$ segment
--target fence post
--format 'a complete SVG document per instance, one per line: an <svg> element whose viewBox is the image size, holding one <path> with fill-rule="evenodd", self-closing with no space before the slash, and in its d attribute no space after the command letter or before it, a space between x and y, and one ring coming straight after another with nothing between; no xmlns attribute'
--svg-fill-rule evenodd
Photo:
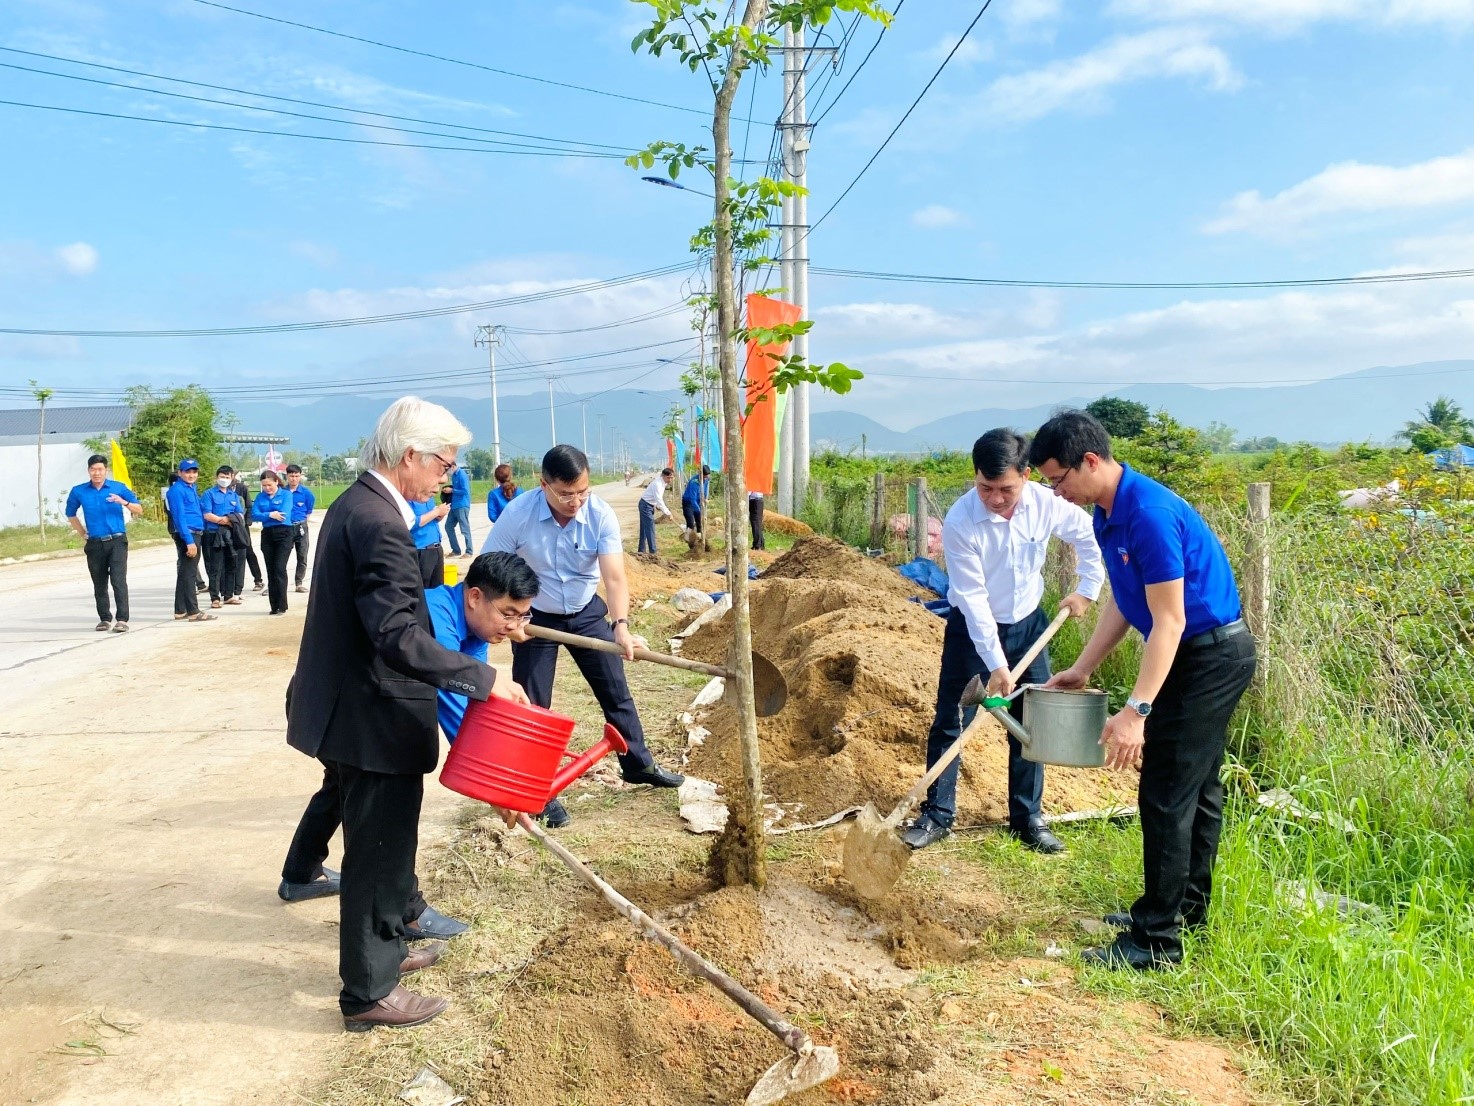
<svg viewBox="0 0 1474 1106"><path fill-rule="evenodd" d="M1266 482L1252 483L1247 486L1248 528L1246 544L1245 589L1245 615L1251 629L1262 645L1266 642L1270 621L1271 579L1271 558L1268 528L1270 514L1271 484ZM1260 672L1265 670L1261 661Z"/></svg>
<svg viewBox="0 0 1474 1106"><path fill-rule="evenodd" d="M874 483L870 527L870 548L884 548L886 544L885 540L886 508L886 477L884 472L878 471L874 474Z"/></svg>
<svg viewBox="0 0 1474 1106"><path fill-rule="evenodd" d="M916 491L915 504L915 511L912 522L913 540L913 558L927 556L928 534L928 509L927 482L924 477L918 477L915 482Z"/></svg>

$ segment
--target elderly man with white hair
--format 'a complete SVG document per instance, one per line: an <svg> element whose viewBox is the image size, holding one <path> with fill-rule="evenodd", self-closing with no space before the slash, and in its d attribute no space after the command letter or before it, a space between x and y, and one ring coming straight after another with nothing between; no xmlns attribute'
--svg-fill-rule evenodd
<svg viewBox="0 0 1474 1106"><path fill-rule="evenodd" d="M340 923L340 1008L348 1031L423 1024L444 1011L447 1000L420 996L402 987L400 977L435 963L444 945L409 952L405 937L415 935L406 905L418 899L414 867L424 777L438 762L436 698L438 688L482 700L494 695L527 702L520 688L483 662L444 647L434 637L410 528L416 520L410 504L436 491L472 435L445 408L408 396L387 409L361 453L362 476L330 506L323 524L297 667L287 692L288 743L324 764L324 792L337 795L343 828ZM322 875L320 853L308 883Z"/></svg>

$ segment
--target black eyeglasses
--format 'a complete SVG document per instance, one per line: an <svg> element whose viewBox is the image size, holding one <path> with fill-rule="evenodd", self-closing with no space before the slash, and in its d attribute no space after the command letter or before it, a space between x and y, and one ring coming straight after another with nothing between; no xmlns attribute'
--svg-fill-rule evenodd
<svg viewBox="0 0 1474 1106"><path fill-rule="evenodd" d="M442 457L437 453L429 454L442 465L442 475L449 475L457 466L456 460L448 460Z"/></svg>
<svg viewBox="0 0 1474 1106"><path fill-rule="evenodd" d="M1058 490L1069 476L1076 469L1070 468L1062 472L1057 478L1051 478L1045 477L1045 481L1052 490Z"/></svg>

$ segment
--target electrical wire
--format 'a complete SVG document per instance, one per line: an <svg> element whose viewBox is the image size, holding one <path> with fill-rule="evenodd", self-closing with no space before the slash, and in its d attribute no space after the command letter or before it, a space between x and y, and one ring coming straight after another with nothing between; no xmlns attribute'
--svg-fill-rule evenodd
<svg viewBox="0 0 1474 1106"><path fill-rule="evenodd" d="M853 73L831 102L819 112L812 122L813 126L817 127L824 117L836 106L865 67L885 37L888 27L883 25L876 40L859 64ZM891 14L893 19L897 16L904 5L905 0L900 0Z"/></svg>
<svg viewBox="0 0 1474 1106"><path fill-rule="evenodd" d="M1456 368L1432 370L1421 372L1346 375L1325 377L1291 377L1249 380L1238 378L1211 380L1183 380L1180 375L1161 379L1106 379L1097 377L1080 379L1059 379L1035 377L1006 377L994 375L974 376L890 372L865 370L866 377L892 378L910 380L934 380L958 383L1005 383L1098 386L1148 385L1235 386L1284 385L1318 383L1354 383L1362 380L1411 378L1474 372L1474 364Z"/></svg>
<svg viewBox="0 0 1474 1106"><path fill-rule="evenodd" d="M1423 271L1339 277L1241 281L1113 281L1047 280L941 276L895 273L814 266L810 270L811 274L841 278L909 283L973 286L1087 290L1171 290L1262 289L1350 286L1474 278L1474 269Z"/></svg>

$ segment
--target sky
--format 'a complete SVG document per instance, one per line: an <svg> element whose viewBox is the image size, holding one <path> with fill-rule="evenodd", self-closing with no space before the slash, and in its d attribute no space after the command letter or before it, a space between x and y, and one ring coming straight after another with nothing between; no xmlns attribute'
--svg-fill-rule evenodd
<svg viewBox="0 0 1474 1106"><path fill-rule="evenodd" d="M689 315L677 306L702 281L687 239L710 215L709 199L643 182L621 157L658 139L709 145L710 90L702 74L630 51L649 8L624 1L407 4L368 0L236 0L251 15L195 0L7 0L0 24L0 328L32 330L205 329L328 320L495 301L678 266L685 270L561 298L404 322L279 334L147 339L0 334L0 405L20 405L33 378L67 403L103 400L131 385L202 384L235 399L485 392L477 325L509 327L499 363L503 393L545 391L551 374L560 404L615 388L668 389L693 351ZM981 0L909 0L888 29L836 19L824 43L844 43L837 75L813 60L809 176L812 264L829 268L1038 281L1212 282L1277 280L1474 268L1474 0L995 0L876 162L832 209L976 16ZM1474 349L1474 279L1274 290L1059 290L898 283L813 275L811 358L843 361L868 373L847 398L816 396L815 409L852 409L901 430L959 409L1034 405L1139 383L1268 384L1315 380L1368 368L1469 357ZM733 149L762 172L782 104L781 75L750 75L739 95ZM1458 375L1409 379L1409 405L1439 391L1474 392ZM1412 411L1389 413L1389 434Z"/></svg>

